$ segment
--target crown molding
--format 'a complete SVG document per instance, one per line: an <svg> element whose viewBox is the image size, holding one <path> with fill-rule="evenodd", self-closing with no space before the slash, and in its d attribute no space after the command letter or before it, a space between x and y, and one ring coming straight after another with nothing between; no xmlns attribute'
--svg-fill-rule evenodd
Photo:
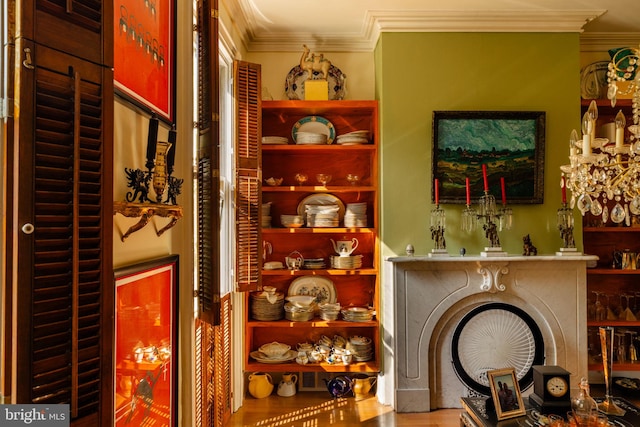
<svg viewBox="0 0 640 427"><path fill-rule="evenodd" d="M581 52L605 52L611 49L621 47L638 47L640 43L640 33L636 32L622 32L618 33L604 32L592 32L590 33L583 33L580 37L580 48Z"/></svg>
<svg viewBox="0 0 640 427"><path fill-rule="evenodd" d="M307 32L293 33L261 32L257 30L259 26L246 0L241 0L238 5L245 18L238 22L246 22L246 29L241 32L247 51L297 51L303 43L311 45L317 50L340 52L373 51L381 33L386 32L573 32L582 33L584 25L605 13L605 10L577 10L529 11L516 10L502 11L434 11L412 10L399 11L377 10L367 11L361 32L331 33L316 34Z"/></svg>

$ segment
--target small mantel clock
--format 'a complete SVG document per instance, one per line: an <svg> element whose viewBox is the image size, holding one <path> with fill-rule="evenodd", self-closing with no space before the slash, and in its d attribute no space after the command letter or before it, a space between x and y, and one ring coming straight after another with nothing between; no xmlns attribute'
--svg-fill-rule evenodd
<svg viewBox="0 0 640 427"><path fill-rule="evenodd" d="M544 414L552 414L550 413L563 414L571 409L570 386L570 373L564 369L558 366L548 365L535 365L532 367L533 373L534 389L533 393L529 396L531 406Z"/></svg>

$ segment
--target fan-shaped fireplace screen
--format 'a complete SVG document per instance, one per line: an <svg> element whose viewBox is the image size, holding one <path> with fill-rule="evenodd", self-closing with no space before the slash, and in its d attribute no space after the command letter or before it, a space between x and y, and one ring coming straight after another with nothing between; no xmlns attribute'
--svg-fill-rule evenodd
<svg viewBox="0 0 640 427"><path fill-rule="evenodd" d="M485 396L491 396L489 381L486 374L488 370L514 367L521 391L527 389L533 382L532 366L544 364L544 342L539 328L529 315L517 307L502 303L491 303L477 307L466 314L456 327L452 343L452 355L455 372L466 386Z"/></svg>

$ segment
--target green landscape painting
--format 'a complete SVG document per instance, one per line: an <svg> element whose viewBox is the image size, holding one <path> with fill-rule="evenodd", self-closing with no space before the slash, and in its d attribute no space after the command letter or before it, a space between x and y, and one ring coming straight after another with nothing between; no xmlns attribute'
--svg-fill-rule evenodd
<svg viewBox="0 0 640 427"><path fill-rule="evenodd" d="M440 203L465 203L466 197L465 180L469 177L471 203L475 203L484 193L482 165L486 163L489 191L499 204L502 198L500 182L500 178L504 178L507 204L530 204L543 202L544 130L545 116L544 112L496 112L474 111L435 111L433 122L433 178L440 181Z"/></svg>

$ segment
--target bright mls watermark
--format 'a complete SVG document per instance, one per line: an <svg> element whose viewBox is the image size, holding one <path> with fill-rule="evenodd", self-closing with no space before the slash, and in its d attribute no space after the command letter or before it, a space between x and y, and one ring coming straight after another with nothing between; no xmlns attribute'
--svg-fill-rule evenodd
<svg viewBox="0 0 640 427"><path fill-rule="evenodd" d="M70 409L68 404L4 404L0 406L0 427L26 426L47 427L70 427Z"/></svg>

